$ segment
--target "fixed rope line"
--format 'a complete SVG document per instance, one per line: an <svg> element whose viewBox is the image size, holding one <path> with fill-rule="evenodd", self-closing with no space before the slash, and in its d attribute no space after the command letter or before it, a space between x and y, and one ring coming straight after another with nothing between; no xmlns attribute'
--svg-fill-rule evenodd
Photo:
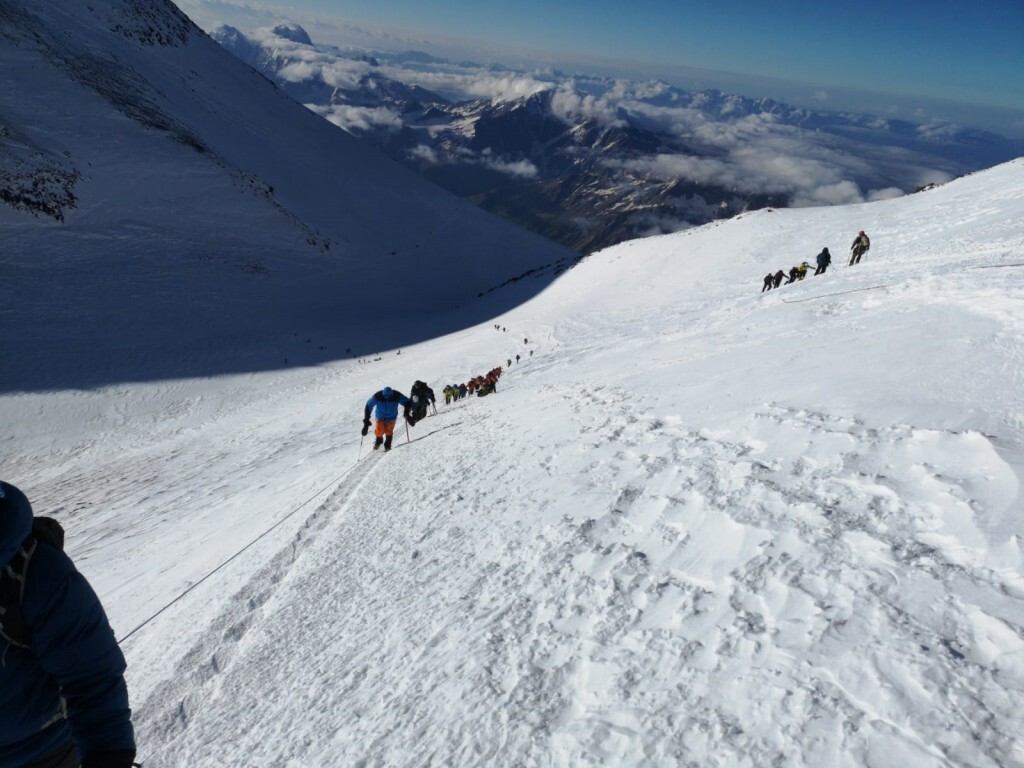
<svg viewBox="0 0 1024 768"><path fill-rule="evenodd" d="M326 490L338 484L355 466L354 464L338 477L330 482L293 510L226 560L189 587L184 591L117 641L122 644L182 599L192 591L242 554L306 506Z"/></svg>
<svg viewBox="0 0 1024 768"><path fill-rule="evenodd" d="M881 288L890 287L887 285L876 285L874 286L864 287L814 296L800 299L782 299L782 303L798 303L810 301L833 296L842 295L850 293L872 290Z"/></svg>

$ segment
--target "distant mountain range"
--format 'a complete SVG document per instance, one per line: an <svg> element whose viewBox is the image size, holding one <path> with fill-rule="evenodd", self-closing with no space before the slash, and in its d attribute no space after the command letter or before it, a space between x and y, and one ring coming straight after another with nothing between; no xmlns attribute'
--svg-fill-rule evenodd
<svg viewBox="0 0 1024 768"><path fill-rule="evenodd" d="M419 53L389 54L346 51L315 44L300 26L282 25L253 37L229 26L213 31L214 39L277 84L287 94L454 193L583 253L638 236L676 230L757 208L852 202L902 194L924 185L1002 162L1024 152L1023 145L993 134L946 125L922 125L865 115L816 112L765 99L754 99L712 91L688 92L660 81L637 83L603 78L497 71L465 62L455 64ZM531 83L529 93L464 98L467 85L499 78ZM438 82L440 89L424 88L417 80Z"/></svg>

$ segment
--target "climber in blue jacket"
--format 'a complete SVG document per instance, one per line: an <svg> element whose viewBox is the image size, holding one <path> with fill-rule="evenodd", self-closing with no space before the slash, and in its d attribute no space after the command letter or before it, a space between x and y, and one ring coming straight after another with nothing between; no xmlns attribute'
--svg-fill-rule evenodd
<svg viewBox="0 0 1024 768"><path fill-rule="evenodd" d="M364 417L361 435L366 436L371 424L370 417L372 413L376 411L375 441L372 449L376 450L383 445L385 452L390 451L392 445L393 433L398 416L399 406L403 406L404 417L408 420L410 416L410 400L403 394L389 387L384 387L373 395L366 403L364 410Z"/></svg>

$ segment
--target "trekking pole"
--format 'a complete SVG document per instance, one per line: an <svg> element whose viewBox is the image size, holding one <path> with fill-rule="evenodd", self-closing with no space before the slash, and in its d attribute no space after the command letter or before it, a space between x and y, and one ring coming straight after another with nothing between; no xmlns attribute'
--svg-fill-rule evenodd
<svg viewBox="0 0 1024 768"><path fill-rule="evenodd" d="M360 460L361 456L361 450L363 443L365 439L365 435L361 435L358 454L357 455L357 462Z"/></svg>
<svg viewBox="0 0 1024 768"><path fill-rule="evenodd" d="M407 443L411 443L411 439L409 433L409 426L407 418L405 421L405 425L407 434Z"/></svg>
<svg viewBox="0 0 1024 768"><path fill-rule="evenodd" d="M436 416L437 414L436 402L432 402L431 404L433 412L433 415Z"/></svg>

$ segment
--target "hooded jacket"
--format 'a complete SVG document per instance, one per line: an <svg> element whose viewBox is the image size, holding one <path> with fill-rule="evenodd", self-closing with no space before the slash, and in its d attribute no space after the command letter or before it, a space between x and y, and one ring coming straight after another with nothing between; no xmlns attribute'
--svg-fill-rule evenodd
<svg viewBox="0 0 1024 768"><path fill-rule="evenodd" d="M425 382L416 381L412 387L410 397L414 398L418 398L418 402L422 407L429 403L436 403L434 391Z"/></svg>
<svg viewBox="0 0 1024 768"><path fill-rule="evenodd" d="M364 411L364 421L368 421L374 409L376 410L376 418L380 421L397 421L399 405L408 408L409 400L405 395L395 390L386 387L376 393L367 401Z"/></svg>
<svg viewBox="0 0 1024 768"><path fill-rule="evenodd" d="M17 766L30 763L74 741L83 760L98 753L136 752L124 673L126 664L98 597L64 552L39 541L26 569L21 609L30 632L29 648L22 648L0 637L0 766ZM31 532L33 513L26 497L10 484L0 482L0 562L6 568Z"/></svg>

